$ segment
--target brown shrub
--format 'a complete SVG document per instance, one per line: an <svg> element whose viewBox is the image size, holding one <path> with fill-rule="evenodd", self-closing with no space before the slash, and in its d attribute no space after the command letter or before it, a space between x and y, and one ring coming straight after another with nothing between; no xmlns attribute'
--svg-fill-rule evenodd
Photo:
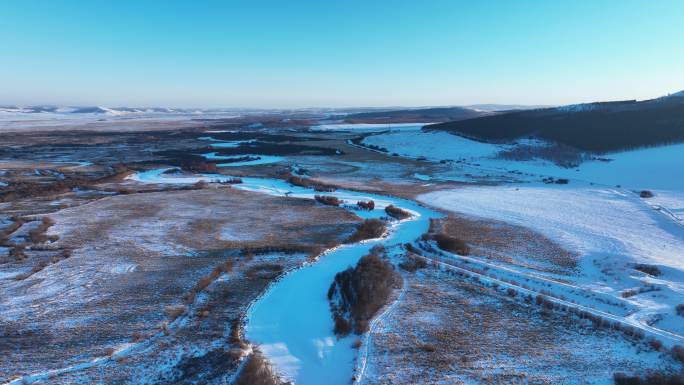
<svg viewBox="0 0 684 385"><path fill-rule="evenodd" d="M470 252L469 246L463 241L457 238L448 235L443 233L433 234L432 239L437 243L438 247L444 250L455 253L459 255L468 255Z"/></svg>
<svg viewBox="0 0 684 385"><path fill-rule="evenodd" d="M365 219L357 228L354 234L353 234L347 239L346 243L353 243L358 242L363 240L379 238L384 234L386 230L386 226L385 222L379 219Z"/></svg>
<svg viewBox="0 0 684 385"><path fill-rule="evenodd" d="M56 239L53 237L49 237L45 234L49 228L55 224L54 220L48 217L43 217L40 225L33 229L28 232L30 242L35 244L44 243L50 240Z"/></svg>
<svg viewBox="0 0 684 385"><path fill-rule="evenodd" d="M375 204L373 200L370 200L366 202L362 201L358 201L357 204L357 206L361 209L370 211L374 210L375 206Z"/></svg>
<svg viewBox="0 0 684 385"><path fill-rule="evenodd" d="M259 351L255 351L247 360L248 360L238 375L235 381L235 385L279 385L280 381L268 362Z"/></svg>
<svg viewBox="0 0 684 385"><path fill-rule="evenodd" d="M246 344L242 341L241 334L241 323L239 318L237 319L233 319L231 322L230 336L229 341L233 344L238 345L241 347L246 347Z"/></svg>
<svg viewBox="0 0 684 385"><path fill-rule="evenodd" d="M410 272L414 272L420 269L427 267L427 262L422 258L416 256L412 254L407 254L404 260L400 264L399 262L399 267L406 271Z"/></svg>
<svg viewBox="0 0 684 385"><path fill-rule="evenodd" d="M320 203L327 205L334 206L338 206L342 204L343 202L339 199L337 197L331 196L319 195L315 195L315 200Z"/></svg>
<svg viewBox="0 0 684 385"><path fill-rule="evenodd" d="M195 302L197 293L194 288L192 290L185 294L183 298L183 301L184 303L189 305Z"/></svg>
<svg viewBox="0 0 684 385"><path fill-rule="evenodd" d="M626 298L628 298L634 296L638 294L638 291L634 289L626 289L628 290L624 290L621 294L621 297Z"/></svg>
<svg viewBox="0 0 684 385"><path fill-rule="evenodd" d="M390 205L385 208L385 211L389 216L399 220L402 220L411 217L410 213L398 207L391 205Z"/></svg>
<svg viewBox="0 0 684 385"><path fill-rule="evenodd" d="M17 260L22 260L26 258L25 250L27 245L23 244L16 244L10 248L9 252L9 256L14 258Z"/></svg>
<svg viewBox="0 0 684 385"><path fill-rule="evenodd" d="M343 315L335 313L333 314L334 324L334 331L337 335L341 336L345 336L351 333L353 329L353 325L351 321L345 318Z"/></svg>
<svg viewBox="0 0 684 385"><path fill-rule="evenodd" d="M653 192L652 192L648 190L642 190L639 194L640 197L643 198L651 198L654 196Z"/></svg>
<svg viewBox="0 0 684 385"><path fill-rule="evenodd" d="M187 307L184 305L172 305L167 307L166 306L165 311L172 322L187 311Z"/></svg>
<svg viewBox="0 0 684 385"><path fill-rule="evenodd" d="M355 268L351 267L344 271L337 274L328 292L328 297L335 322L335 333L339 336L344 336L350 333L352 329L359 335L368 329L368 323L372 318L388 301L394 286L400 278L397 275L389 261L380 256L380 252L373 252L360 259Z"/></svg>
<svg viewBox="0 0 684 385"><path fill-rule="evenodd" d="M333 186L317 182L310 179L300 177L294 175L288 174L289 176L287 179L288 182L293 185L306 188L312 188L316 191L321 192L332 192L337 189Z"/></svg>
<svg viewBox="0 0 684 385"><path fill-rule="evenodd" d="M215 279L210 276L205 276L207 277L202 277L198 282L196 286L196 291L202 291L206 289L213 281Z"/></svg>
<svg viewBox="0 0 684 385"><path fill-rule="evenodd" d="M684 363L684 348L680 345L676 345L672 347L672 354L675 359L682 363Z"/></svg>
<svg viewBox="0 0 684 385"><path fill-rule="evenodd" d="M13 233L17 230L25 223L24 220L18 217L13 217L10 219L14 222L0 231L0 245L6 245L12 233Z"/></svg>
<svg viewBox="0 0 684 385"><path fill-rule="evenodd" d="M192 188L195 189L204 189L208 187L209 185L206 181L202 180L200 180L193 184Z"/></svg>
<svg viewBox="0 0 684 385"><path fill-rule="evenodd" d="M287 178L287 182L293 185L306 188L312 187L313 183L311 180L297 176L296 176L289 174L291 175Z"/></svg>
<svg viewBox="0 0 684 385"><path fill-rule="evenodd" d="M234 266L233 262L231 260L227 260L219 265L217 268L222 273L227 273L232 271Z"/></svg>
<svg viewBox="0 0 684 385"><path fill-rule="evenodd" d="M417 347L421 350L427 352L434 352L436 351L436 347L432 344L426 343L419 343Z"/></svg>
<svg viewBox="0 0 684 385"><path fill-rule="evenodd" d="M273 263L262 263L254 266L245 272L245 276L246 275L251 278L268 279L273 279L279 276L284 271L284 267L282 265Z"/></svg>
<svg viewBox="0 0 684 385"><path fill-rule="evenodd" d="M662 342L654 338L650 338L652 339L649 339L649 344L652 349L656 351L660 351L661 350L663 346Z"/></svg>
<svg viewBox="0 0 684 385"><path fill-rule="evenodd" d="M191 161L181 164L180 167L184 170L189 171L195 173L217 173L219 170L215 163L212 163L200 160L194 160L196 161Z"/></svg>
<svg viewBox="0 0 684 385"><path fill-rule="evenodd" d="M336 191L336 187L328 185L322 184L317 184L313 186L314 190L314 191L321 192L332 192Z"/></svg>
<svg viewBox="0 0 684 385"><path fill-rule="evenodd" d="M218 183L225 184L239 184L243 183L243 180L241 178L237 177L232 177L228 179L223 179Z"/></svg>
<svg viewBox="0 0 684 385"><path fill-rule="evenodd" d="M662 273L658 267L654 265L642 264L635 264L634 269L655 277L660 276Z"/></svg>
<svg viewBox="0 0 684 385"><path fill-rule="evenodd" d="M362 342L361 339L357 339L352 343L351 347L354 349L358 349L362 346Z"/></svg>

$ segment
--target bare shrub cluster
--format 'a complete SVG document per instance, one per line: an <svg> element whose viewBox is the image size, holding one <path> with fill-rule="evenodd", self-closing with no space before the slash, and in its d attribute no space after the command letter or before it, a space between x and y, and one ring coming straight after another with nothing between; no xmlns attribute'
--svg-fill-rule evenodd
<svg viewBox="0 0 684 385"><path fill-rule="evenodd" d="M343 201L333 196L319 195L315 195L315 200L320 203L327 205L333 206L337 206L342 205Z"/></svg>
<svg viewBox="0 0 684 385"><path fill-rule="evenodd" d="M0 245L7 246L10 238L12 234L22 226L26 222L22 218L18 217L11 217L12 223L4 228L5 229L0 230Z"/></svg>
<svg viewBox="0 0 684 385"><path fill-rule="evenodd" d="M674 358L680 362L684 364L684 347L680 345L676 345L672 347L672 353Z"/></svg>
<svg viewBox="0 0 684 385"><path fill-rule="evenodd" d="M399 220L402 220L411 217L411 214L407 211L393 205L390 205L385 208L385 211L389 216Z"/></svg>
<svg viewBox="0 0 684 385"><path fill-rule="evenodd" d="M642 190L641 192L640 190L639 196L642 198L651 198L655 195L649 190Z"/></svg>
<svg viewBox="0 0 684 385"><path fill-rule="evenodd" d="M215 163L208 162L201 160L189 160L191 161L184 162L179 165L184 170L195 173L215 173L219 171Z"/></svg>
<svg viewBox="0 0 684 385"><path fill-rule="evenodd" d="M658 267L654 265L644 264L635 264L634 269L655 277L660 276L662 273Z"/></svg>
<svg viewBox="0 0 684 385"><path fill-rule="evenodd" d="M375 206L375 202L373 200L369 200L370 201L359 201L358 200L357 205L360 209L365 210L371 211L374 210Z"/></svg>
<svg viewBox="0 0 684 385"><path fill-rule="evenodd" d="M194 303L197 295L204 290L214 281L220 276L225 273L232 271L233 267L233 262L229 260L222 263L217 266L207 275L199 279L195 286L184 296L184 301L186 304L190 304Z"/></svg>
<svg viewBox="0 0 684 385"><path fill-rule="evenodd" d="M268 362L259 351L256 351L246 359L248 360L242 368L235 381L235 385L279 385L280 382L278 377Z"/></svg>
<svg viewBox="0 0 684 385"><path fill-rule="evenodd" d="M386 231L386 226L385 222L379 219L366 219L359 225L354 233L347 239L346 243L353 243L358 242L363 240L379 238L383 236Z"/></svg>
<svg viewBox="0 0 684 385"><path fill-rule="evenodd" d="M407 253L404 259L398 266L402 269L409 272L414 272L420 269L427 268L427 263L425 259L416 255L411 253Z"/></svg>
<svg viewBox="0 0 684 385"><path fill-rule="evenodd" d="M467 255L470 253L470 249L468 245L462 240L452 236L442 233L438 233L431 236L432 239L436 242L438 247L444 250L455 253L459 255Z"/></svg>
<svg viewBox="0 0 684 385"><path fill-rule="evenodd" d="M288 174L287 179L288 183L297 186L307 188L312 188L316 191L323 192L332 192L336 190L336 187L334 186L322 183L306 178L304 178L290 174Z"/></svg>
<svg viewBox="0 0 684 385"><path fill-rule="evenodd" d="M55 224L54 220L48 217L43 217L41 221L40 225L28 232L30 242L37 244L44 243L48 241L54 242L59 238L56 236L47 236L46 233L49 228Z"/></svg>
<svg viewBox="0 0 684 385"><path fill-rule="evenodd" d="M243 183L243 180L241 178L237 177L231 177L231 178L219 180L219 183L222 184L228 184L230 185L235 184L239 184Z"/></svg>
<svg viewBox="0 0 684 385"><path fill-rule="evenodd" d="M22 260L26 258L26 254L25 252L26 248L26 244L20 243L22 244L16 244L11 247L9 251L9 256L17 260Z"/></svg>
<svg viewBox="0 0 684 385"><path fill-rule="evenodd" d="M337 274L328 292L328 298L330 302L333 318L335 322L334 331L338 336L345 336L352 332L359 334L367 331L370 320L389 300L392 290L400 279L390 262L382 256L383 250L375 249L369 254L361 258L354 268L350 267L346 270Z"/></svg>
<svg viewBox="0 0 684 385"><path fill-rule="evenodd" d="M282 265L273 263L261 263L251 268L245 272L245 275L251 278L268 279L273 279L277 277L284 272L284 268Z"/></svg>
<svg viewBox="0 0 684 385"><path fill-rule="evenodd" d="M17 182L0 192L0 202L6 202L33 197L40 197L45 196L49 197L70 192L75 189L88 189L99 183L108 182L113 180L120 179L122 175L127 175L130 171L123 165L118 168L112 168L111 173L102 177L94 178L88 178L81 175L64 175L63 179L47 182L37 182L31 181ZM125 171L121 170L125 167Z"/></svg>
<svg viewBox="0 0 684 385"><path fill-rule="evenodd" d="M675 308L677 315L682 316L684 317L684 304L677 304Z"/></svg>

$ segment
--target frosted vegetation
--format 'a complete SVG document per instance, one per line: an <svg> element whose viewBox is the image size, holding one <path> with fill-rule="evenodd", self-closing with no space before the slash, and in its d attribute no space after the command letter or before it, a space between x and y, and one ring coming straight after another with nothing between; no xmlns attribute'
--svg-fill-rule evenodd
<svg viewBox="0 0 684 385"><path fill-rule="evenodd" d="M345 206L366 220L385 216L384 208L392 205L410 213L411 217L402 221L393 221L387 236L338 247L323 254L317 262L290 273L273 285L252 307L249 313L246 334L249 340L259 344L264 355L269 359L280 374L298 384L348 384L355 367L356 350L352 347L353 337L339 338L334 334L328 300L326 294L337 273L356 263L362 256L367 255L374 246L383 245L390 254L402 253L401 245L419 238L428 228L430 219L440 215L411 201L379 195L342 190L326 193L344 202ZM282 180L245 177L235 188L275 195L314 199L317 193L311 189L292 185ZM147 183L193 184L199 181L217 181L229 179L222 175L181 176L165 174L168 169L157 169L131 175L129 179ZM357 210L357 201L374 201L375 210Z"/></svg>

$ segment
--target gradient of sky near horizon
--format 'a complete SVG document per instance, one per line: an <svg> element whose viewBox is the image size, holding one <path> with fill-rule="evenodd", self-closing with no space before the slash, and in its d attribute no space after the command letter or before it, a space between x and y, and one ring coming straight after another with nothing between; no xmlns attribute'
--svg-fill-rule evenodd
<svg viewBox="0 0 684 385"><path fill-rule="evenodd" d="M129 106L212 107L400 106L463 105L478 103L553 104L654 97L684 89L684 0L620 0L414 1L60 1L5 0L0 3L0 104L44 104Z"/></svg>

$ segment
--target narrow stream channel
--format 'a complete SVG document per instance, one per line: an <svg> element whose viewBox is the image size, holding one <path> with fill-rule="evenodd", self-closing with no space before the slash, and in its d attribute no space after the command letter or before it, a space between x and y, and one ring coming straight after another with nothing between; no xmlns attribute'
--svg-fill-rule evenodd
<svg viewBox="0 0 684 385"><path fill-rule="evenodd" d="M283 376L299 385L320 384L349 384L352 377L357 353L351 346L356 336L337 339L333 332L333 323L326 295L336 273L354 264L375 245L383 245L391 251L397 251L399 245L415 240L428 230L430 218L440 217L438 213L408 200L379 195L342 190L323 194L334 196L353 206L360 200L374 200L376 209L369 212L350 209L362 218L384 217L384 207L391 204L411 212L412 218L399 222L391 221L389 235L384 238L346 245L328 251L316 262L291 272L271 286L268 291L253 304L247 315L246 338L257 345ZM243 184L234 184L234 188L274 195L313 199L317 193L313 190L291 185L282 180L261 178L242 178ZM166 168L133 174L131 179L147 183L191 184L201 180L210 181L230 179L223 175L183 176L165 175Z"/></svg>

